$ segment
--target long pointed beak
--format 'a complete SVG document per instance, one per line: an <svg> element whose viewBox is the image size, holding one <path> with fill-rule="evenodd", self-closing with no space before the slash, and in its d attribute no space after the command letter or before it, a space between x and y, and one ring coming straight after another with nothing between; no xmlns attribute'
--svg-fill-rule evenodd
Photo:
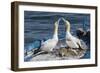
<svg viewBox="0 0 100 73"><path fill-rule="evenodd" d="M61 19L60 17L58 20L58 25Z"/></svg>
<svg viewBox="0 0 100 73"><path fill-rule="evenodd" d="M65 18L62 17L58 19L58 25L59 23L62 19L63 19Z"/></svg>
<svg viewBox="0 0 100 73"><path fill-rule="evenodd" d="M61 18L59 18L57 22L58 22L58 25L60 21L63 20L65 22L66 22L66 18L65 20L62 16Z"/></svg>
<svg viewBox="0 0 100 73"><path fill-rule="evenodd" d="M65 22L67 21L63 18L61 19Z"/></svg>

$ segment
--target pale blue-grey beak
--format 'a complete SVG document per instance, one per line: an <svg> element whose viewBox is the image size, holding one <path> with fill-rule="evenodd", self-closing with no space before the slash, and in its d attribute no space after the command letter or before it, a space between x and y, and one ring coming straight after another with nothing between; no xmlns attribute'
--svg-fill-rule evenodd
<svg viewBox="0 0 100 73"><path fill-rule="evenodd" d="M65 22L67 21L63 18L61 19Z"/></svg>
<svg viewBox="0 0 100 73"><path fill-rule="evenodd" d="M60 21L64 19L63 17L62 17L58 19L58 25Z"/></svg>

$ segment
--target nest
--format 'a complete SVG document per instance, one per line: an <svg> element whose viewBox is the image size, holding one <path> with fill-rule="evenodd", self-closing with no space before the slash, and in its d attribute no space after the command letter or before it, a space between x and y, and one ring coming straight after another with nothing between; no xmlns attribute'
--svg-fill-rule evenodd
<svg viewBox="0 0 100 73"><path fill-rule="evenodd" d="M34 52L37 52L35 51L34 50L30 60L31 61L42 61L55 60L64 60L75 59L79 59L83 57L88 49L86 44L82 41L81 42L81 47L79 44L79 48L75 48L65 47L53 48L55 49L51 52L46 52L48 53L42 52L37 49L38 53L34 54Z"/></svg>
<svg viewBox="0 0 100 73"><path fill-rule="evenodd" d="M63 58L64 59L78 59L83 57L86 52L86 49L74 48L75 49L71 48L61 48L57 51L59 52L59 56Z"/></svg>

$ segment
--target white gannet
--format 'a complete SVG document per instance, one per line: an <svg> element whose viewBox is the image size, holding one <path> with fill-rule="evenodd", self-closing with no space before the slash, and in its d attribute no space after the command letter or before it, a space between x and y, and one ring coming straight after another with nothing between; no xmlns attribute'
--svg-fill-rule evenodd
<svg viewBox="0 0 100 73"><path fill-rule="evenodd" d="M53 50L58 42L58 26L60 19L59 20L55 22L54 27L54 33L52 38L50 39L49 39L41 44L41 48L39 48L43 51L49 52L53 51Z"/></svg>
<svg viewBox="0 0 100 73"><path fill-rule="evenodd" d="M52 52L53 50L56 46L58 42L58 27L59 21L62 19L60 18L59 20L54 23L54 30L53 37L52 38L47 40L43 42L42 40L41 45L39 49L35 50L38 51L40 49L40 51L32 56L34 57L42 53L48 52Z"/></svg>
<svg viewBox="0 0 100 73"><path fill-rule="evenodd" d="M73 48L79 48L79 44L81 47L81 44L80 39L77 38L73 36L72 35L70 32L70 22L69 21L64 19L65 18L61 18L64 20L66 27L66 43L68 47Z"/></svg>

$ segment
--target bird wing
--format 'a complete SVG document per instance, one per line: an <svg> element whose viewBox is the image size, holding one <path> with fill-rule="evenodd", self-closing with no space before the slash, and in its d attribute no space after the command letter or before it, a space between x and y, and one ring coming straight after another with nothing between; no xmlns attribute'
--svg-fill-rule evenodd
<svg viewBox="0 0 100 73"><path fill-rule="evenodd" d="M56 47L57 41L58 40L50 39L46 41L41 45L41 49L45 51L52 51L53 48L54 50L55 45Z"/></svg>
<svg viewBox="0 0 100 73"><path fill-rule="evenodd" d="M48 39L48 40L44 42L43 41L41 45L48 44L49 41L50 43L52 39Z"/></svg>
<svg viewBox="0 0 100 73"><path fill-rule="evenodd" d="M81 46L81 42L80 39L79 39L75 37L73 37L73 39L76 43L76 44Z"/></svg>
<svg viewBox="0 0 100 73"><path fill-rule="evenodd" d="M78 38L72 36L72 37L67 38L67 41L66 41L67 45L72 48L79 48L78 44L81 45L80 40ZM77 43L79 43L77 44Z"/></svg>

